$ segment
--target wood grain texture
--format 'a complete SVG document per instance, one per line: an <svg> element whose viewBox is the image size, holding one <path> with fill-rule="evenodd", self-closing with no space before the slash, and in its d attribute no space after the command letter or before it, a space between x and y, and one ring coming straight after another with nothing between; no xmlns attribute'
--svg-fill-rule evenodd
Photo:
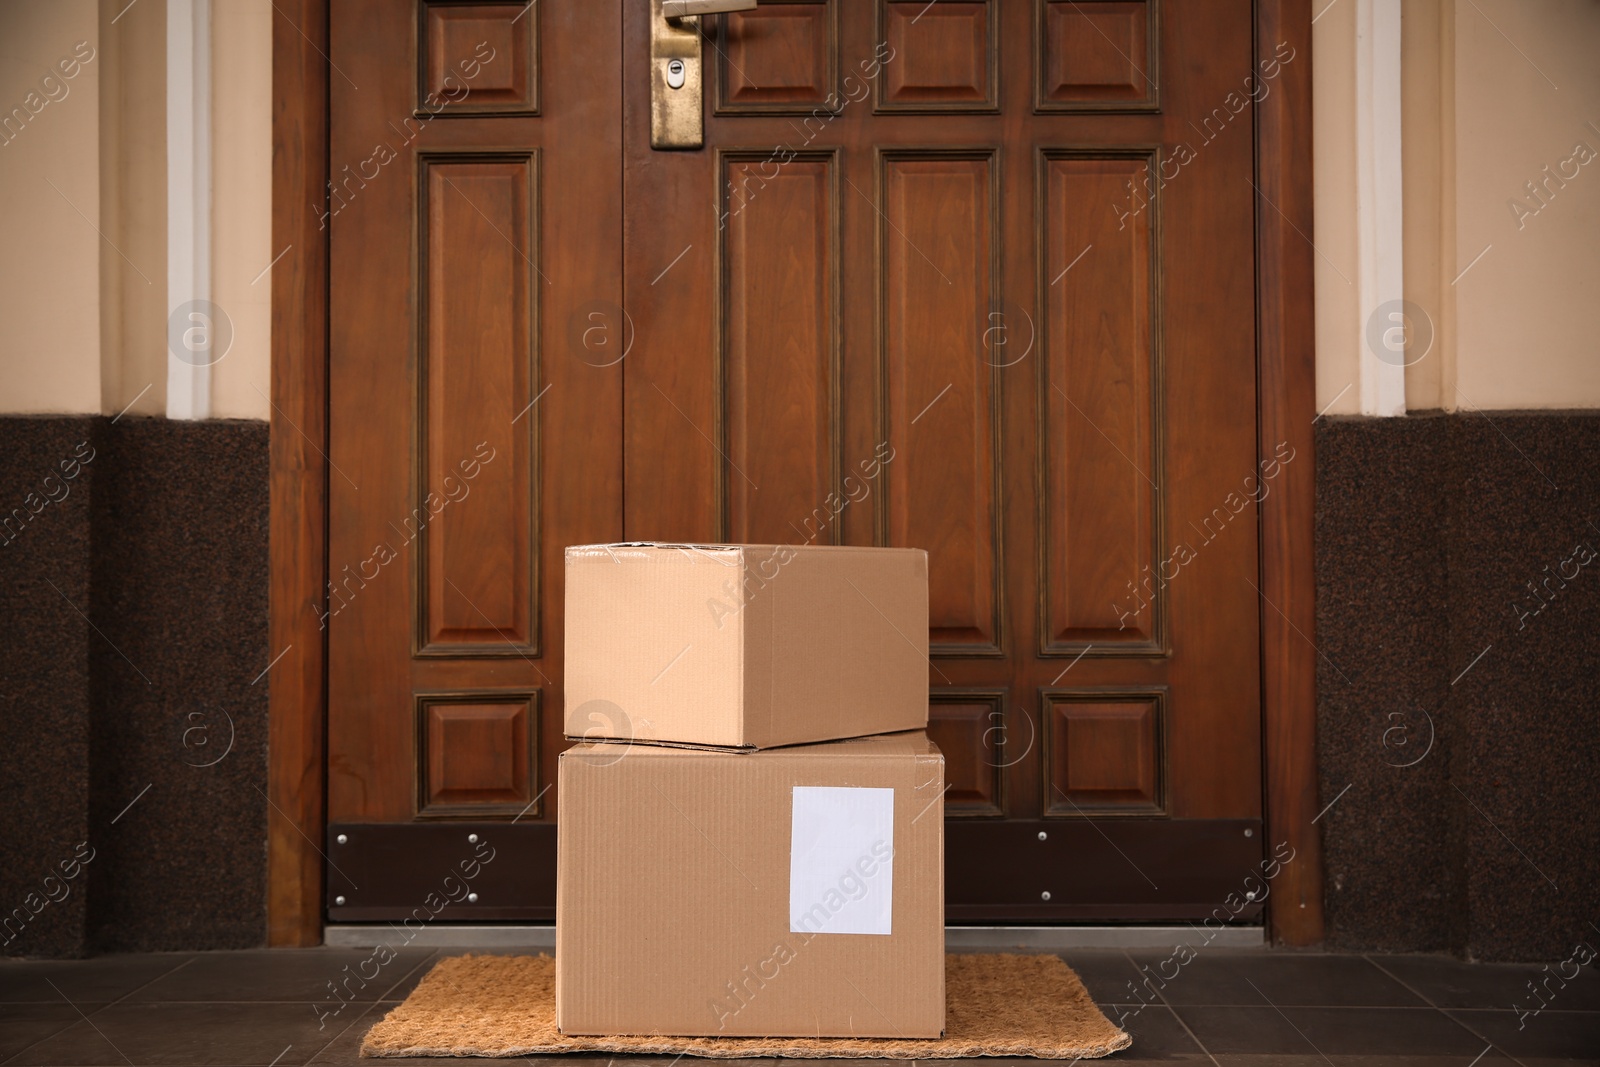
<svg viewBox="0 0 1600 1067"><path fill-rule="evenodd" d="M806 114L815 109L831 110L838 87L838 5L816 0L768 0L753 10L731 14L720 20L721 47L713 52L717 66L717 114Z"/></svg>
<svg viewBox="0 0 1600 1067"><path fill-rule="evenodd" d="M930 696L928 733L945 757L947 789L944 801L945 817L1003 816L1005 812L1003 795L1007 754L1003 748L1005 691L998 689L935 687Z"/></svg>
<svg viewBox="0 0 1600 1067"><path fill-rule="evenodd" d="M418 10L409 0L348 0L331 11L328 54L344 75L331 82L333 194L328 389L330 415L328 805L330 822L405 823L432 817L554 820L555 794L534 805L538 783L554 781L562 716L535 714L540 707L560 707L565 546L621 537L621 375L632 332L621 306L620 10L602 5L431 5L450 28L447 58L470 46L478 66L455 66L465 91L408 120L418 94ZM530 84L522 43L537 17L539 111L463 108L479 89ZM465 694L424 730L416 702L443 693ZM507 743L527 755L506 765Z"/></svg>
<svg viewBox="0 0 1600 1067"><path fill-rule="evenodd" d="M496 814L527 815L535 802L537 758L535 748L538 693L489 692L425 693L417 697L419 759L418 802L420 816L479 818Z"/></svg>
<svg viewBox="0 0 1600 1067"><path fill-rule="evenodd" d="M882 356L887 405L885 439L898 443L895 464L886 474L889 543L925 547L929 553L930 646L937 653L999 653L998 461L995 439L997 402L994 367L975 356L988 325L998 275L998 187L995 155L987 152L885 150L881 157L880 179L883 323Z"/></svg>
<svg viewBox="0 0 1600 1067"><path fill-rule="evenodd" d="M425 316L421 329L423 379L419 481L413 511L398 522L400 538L419 540L419 652L427 655L538 656L536 599L538 583L535 419L513 421L532 399L538 356L534 335L540 301L533 263L537 262L537 153L499 154L432 153L421 155L417 292Z"/></svg>
<svg viewBox="0 0 1600 1067"><path fill-rule="evenodd" d="M1268 918L1273 939L1292 946L1320 943L1324 935L1322 842L1315 821L1323 802L1317 793L1315 671L1314 472L1315 373L1313 312L1314 274L1311 120L1311 30L1309 9L1291 0L1259 0L1255 10L1258 60L1273 56L1285 44L1294 58L1282 66L1277 91L1257 105L1257 286L1260 389L1259 450L1266 457L1282 442L1299 454L1278 491L1264 503L1261 514L1260 604L1268 837L1273 847L1284 841L1295 850L1296 861L1285 867L1269 903Z"/></svg>
<svg viewBox="0 0 1600 1067"><path fill-rule="evenodd" d="M268 738L267 941L274 946L311 946L322 942L321 896L323 861L318 845L324 826L325 637L318 614L326 580L327 465L325 460L326 418L327 235L317 207L326 197L329 68L321 53L327 47L327 0L281 0L273 16L273 110L272 245L285 252L274 268L271 299L271 389L270 646L280 658L270 672Z"/></svg>
<svg viewBox="0 0 1600 1067"><path fill-rule="evenodd" d="M628 82L624 96L627 308L639 333L625 370L625 528L630 539L721 540L746 527L740 514L770 493L798 513L773 525L823 544L909 544L930 549L935 724L969 770L974 806L992 792L1000 812L963 823L1010 841L1008 830L1045 817L1043 688L1166 688L1163 742L1169 757L1160 787L1141 781L1141 796L1161 795L1118 823L1169 822L1172 842L1235 825L1248 848L1209 853L1167 905L1188 915L1196 886L1225 885L1247 873L1236 861L1261 842L1241 835L1261 813L1260 630L1254 591L1242 580L1258 572L1254 500L1239 500L1223 529L1210 520L1256 468L1253 171L1250 119L1231 121L1202 144L1190 122L1201 122L1250 72L1254 61L1250 5L1239 0L1194 0L1149 20L1166 56L1159 113L1147 105L1041 113L1032 71L1038 10L1033 0L978 5L993 17L999 61L994 113L886 111L877 95L923 42L914 33L897 49L878 34L885 4L838 4L841 94L833 111L707 115L704 152L650 152L643 82ZM743 227L742 277L762 280L770 313L813 324L816 210L791 204L770 224L755 213L785 203L782 177L807 172L808 154L828 153L838 177L840 483L793 501L789 481L816 478L816 359L791 362L786 346L740 357L769 362L766 391L734 394L719 382L719 342L739 306L726 299L722 227ZM1117 915L1123 874L1151 890L1135 871L1112 874L1042 902L985 897L963 916L1002 919ZM1194 543L1164 577L1150 579L1169 618L1169 643L1146 612L1142 638L1114 640L1120 618L1110 594L1127 592L1186 542ZM1040 875L1038 851L1019 848L984 851L991 878L1024 885ZM1047 625L1039 591L1048 571L1084 607L1075 630ZM967 711L938 724L938 693L964 689L998 693L983 730ZM742 436L759 424L779 482L744 469ZM625 8L624 67L644 62L649 25ZM1043 160L1080 169L1052 219ZM1182 169L1152 170L1153 146L1195 142ZM1044 473L1052 456L1081 495L1052 490ZM733 193L724 164L754 158L759 181L736 175ZM973 860L971 838L951 852L951 867ZM797 330L799 348L814 348L814 325ZM1055 397L1067 385L1087 418ZM1137 918L1159 913L1160 899L1142 900Z"/></svg>
<svg viewBox="0 0 1600 1067"><path fill-rule="evenodd" d="M1159 22L1159 0L1037 0L1040 26L1037 107L1042 111L1156 111L1159 105L1161 36Z"/></svg>
<svg viewBox="0 0 1600 1067"><path fill-rule="evenodd" d="M1047 148L1040 156L1045 240L1040 287L1046 294L1041 361L1045 423L1043 536L1044 540L1044 651L1075 654L1089 647L1158 651L1165 600L1157 569L1161 503L1160 399L1164 394L1157 343L1162 331L1157 294L1159 192L1139 211L1106 211L1160 164L1156 150L1067 154Z"/></svg>
<svg viewBox="0 0 1600 1067"><path fill-rule="evenodd" d="M893 63L875 35L875 4L837 4L837 113L776 101L768 113L708 114L705 153L650 153L644 85L623 77L645 54L647 22L634 7L539 5L546 49L541 118L456 115L427 129L429 149L484 153L534 147L542 153L541 253L529 259L544 301L529 423L536 421L540 570L551 579L537 597L542 656L414 657L411 593L351 583L368 621L331 652L330 679L342 688L327 760L345 819L414 819L418 764L409 711L416 692L489 688L560 702L560 546L623 537L724 540L735 526L731 443L743 432L746 459L767 448L776 492L804 477L805 509L779 520L792 501L743 506L748 530L795 522L824 542L885 543L893 526L894 486L909 486L908 438L890 427L892 371L880 352L886 314L878 268L896 235L882 220L896 206L880 179L884 160L955 168L937 181L924 172L914 197L954 210L899 251L903 278L925 259L948 271L983 258L962 201L992 197L989 289L980 301L918 302L894 340L945 322L944 350L902 356L902 383L965 346L968 420L988 404L989 431L933 443L960 470L992 465L995 655L937 654L929 668L932 686L995 692L999 723L980 731L971 703L952 743L974 759L974 794L994 771L1001 816L966 821L991 836L951 841L1007 876L1030 877L1039 852L1003 843L1031 839L1046 808L1041 687L1167 687L1167 771L1161 841L1202 840L1261 816L1262 751L1273 842L1290 837L1304 860L1286 866L1275 935L1299 942L1320 938L1314 751L1310 626L1310 250L1295 228L1309 232L1309 15L1275 3L1198 0L1153 17L1164 55L1160 112L1131 104L1089 113L1041 113L1033 78L999 77L996 106L1005 115L879 113L872 92ZM1117 655L1088 638L1050 646L1039 590L1055 554L1043 545L1045 426L1060 423L1038 347L1014 368L983 344L996 312L1009 331L1048 320L1057 234L1040 222L1040 150L1102 155L1188 140L1199 152L1162 190L1155 252L1162 373L1140 388L1170 398L1157 421L1151 477L1175 531L1193 522L1199 558L1170 583L1171 651ZM322 429L319 382L295 410L337 468L306 447L280 466L280 425L274 424L274 534L282 527L277 492L306 493L305 469L352 506L328 518L333 537L354 550L407 507L419 375L407 323L392 321L402 285L335 300L334 335L354 358L334 395L334 427ZM350 0L347 34L326 44L361 93L333 74L349 151L316 162L344 193L335 233L381 274L415 253L394 231L417 207L387 174L363 186L343 175L354 150L415 102L418 66L390 24L415 26L416 10L398 0ZM740 283L762 311L800 327L790 363L769 363L772 337L746 334L741 399L727 389L725 225L768 249L745 258ZM722 219L723 160L796 149L753 202L788 206L768 218ZM1306 446L1258 508L1250 501L1220 532L1205 523L1259 457L1302 439ZM1254 114L1206 124L1229 91L1284 38L1299 50ZM1029 71L1040 8L1031 0L997 0L998 69ZM1051 903L974 902L964 917L1117 915L1085 881ZM286 369L305 370L304 332L328 328L326 303L301 291L292 326L273 335L275 396ZM820 258L840 264L828 317L839 340L835 393L822 405ZM1088 257L1068 275L1092 291L1126 292L1129 257ZM306 844L286 885L303 903L300 929L316 929L320 861ZM540 776L553 775L560 717L539 721ZM1233 881L1238 848L1188 880L1191 887ZM819 160L835 193L832 237L819 231ZM825 407L840 457L831 472L818 467ZM969 499L932 533L975 529ZM275 865L294 826L321 826L317 815L274 827ZM307 128L279 102L279 135L303 137ZM322 737L316 718L295 721L306 751ZM983 192L929 189L982 173ZM1105 205L1108 219L1149 210L1127 200ZM273 795L304 800L304 773ZM300 190L305 203L321 195L321 176ZM1157 918L1165 904L1149 900L1137 916ZM785 211L803 208L808 240ZM1093 364L1057 368L1094 380ZM536 817L554 819L553 793ZM383 674L377 693L356 685ZM1164 559L1179 536L1156 542ZM914 506L939 515L924 493Z"/></svg>
<svg viewBox="0 0 1600 1067"><path fill-rule="evenodd" d="M476 4L437 3L426 0L420 4L419 93L415 114L442 117L464 115L536 115L539 109L539 11L518 0Z"/></svg>
<svg viewBox="0 0 1600 1067"><path fill-rule="evenodd" d="M878 10L878 36L891 50L896 60L886 66L876 99L878 113L912 112L995 111L998 106L999 51L997 1L945 3L930 6L923 0L875 0Z"/></svg>
<svg viewBox="0 0 1600 1067"><path fill-rule="evenodd" d="M782 168L765 165L766 153L723 153L721 171L724 196L718 253L722 276L718 299L722 315L718 377L722 381L726 460L721 477L726 492L729 540L744 543L787 543L802 537L798 520L838 485L839 441L838 372L840 353L837 312L839 296L837 165L832 153L801 155Z"/></svg>
<svg viewBox="0 0 1600 1067"><path fill-rule="evenodd" d="M1041 695L1045 710L1046 780L1044 787L1049 800L1044 814L1054 816L1094 814L1155 815L1165 811L1165 752L1162 744L1166 694L1161 688L1119 690L1047 690Z"/></svg>

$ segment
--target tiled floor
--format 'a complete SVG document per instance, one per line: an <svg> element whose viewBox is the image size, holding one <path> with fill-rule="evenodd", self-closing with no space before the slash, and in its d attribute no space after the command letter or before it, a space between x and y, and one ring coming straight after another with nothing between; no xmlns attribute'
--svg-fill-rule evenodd
<svg viewBox="0 0 1600 1067"><path fill-rule="evenodd" d="M1208 951L1181 966L1166 953L1083 950L1064 953L1099 1003L1135 1036L1132 1048L1109 1059L1107 1064L1330 1065L1410 1065L1480 1067L1514 1062L1533 1067L1600 1064L1600 979L1589 968L1552 995L1542 1012L1522 1018L1511 1008L1535 1004L1526 983L1547 973L1534 966L1465 964L1441 958ZM403 952L337 1014L330 1013L326 984L371 955L368 951L315 949L107 957L83 962L0 962L0 1064L120 1067L154 1065L291 1065L355 1063L364 1032L417 982L433 960L451 950ZM598 1067L611 1061L602 1057L556 1057L550 1067ZM666 1057L642 1057L656 1067L674 1062ZM460 1062L410 1060L408 1064Z"/></svg>

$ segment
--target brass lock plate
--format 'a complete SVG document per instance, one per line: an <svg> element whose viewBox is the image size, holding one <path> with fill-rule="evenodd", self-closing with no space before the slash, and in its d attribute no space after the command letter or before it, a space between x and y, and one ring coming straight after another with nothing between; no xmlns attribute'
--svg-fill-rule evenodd
<svg viewBox="0 0 1600 1067"><path fill-rule="evenodd" d="M699 18L694 16L669 20L663 12L663 0L651 0L650 62L651 66L651 146L655 149L697 149L703 146L703 68Z"/></svg>

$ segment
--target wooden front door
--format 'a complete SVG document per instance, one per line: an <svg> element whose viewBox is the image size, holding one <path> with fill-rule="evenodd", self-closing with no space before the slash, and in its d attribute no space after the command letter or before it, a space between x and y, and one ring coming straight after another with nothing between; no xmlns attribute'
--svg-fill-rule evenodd
<svg viewBox="0 0 1600 1067"><path fill-rule="evenodd" d="M931 553L930 729L948 757L948 913L952 922L1192 919L1216 913L1263 858L1256 509L1295 454L1257 448L1253 113L1294 50L1258 64L1248 0L937 0L779 0L705 22L705 147L661 152L650 146L650 3L348 1L332 8L332 239L328 807L331 919L387 919L408 913L459 860L491 844L495 856L445 920L552 917L556 759L561 739L562 547L615 539L912 545ZM1252 900L1221 913L1248 922L1261 908Z"/></svg>

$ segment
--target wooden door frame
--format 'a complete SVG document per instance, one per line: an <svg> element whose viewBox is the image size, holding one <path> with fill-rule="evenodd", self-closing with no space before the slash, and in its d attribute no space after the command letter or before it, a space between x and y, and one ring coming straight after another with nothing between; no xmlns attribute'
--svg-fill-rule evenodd
<svg viewBox="0 0 1600 1067"><path fill-rule="evenodd" d="M279 659L269 678L267 940L273 946L314 945L322 941L326 775L325 757L327 645L318 610L327 585L329 237L321 210L330 176L328 0L277 0L273 25L273 248L281 250L271 296L270 545L270 644ZM1282 481L1260 504L1260 623L1266 849L1291 845L1295 858L1281 868L1267 906L1272 939L1292 946L1318 943L1323 937L1322 857L1315 817L1318 794L1316 747L1313 544L1315 379L1314 374L1310 5L1303 0L1256 0L1254 54L1259 63L1286 41L1295 55L1281 66L1275 89L1255 104L1258 454L1264 457L1286 441L1299 461L1286 467Z"/></svg>
<svg viewBox="0 0 1600 1067"><path fill-rule="evenodd" d="M329 0L276 0L272 34L272 245L283 254L274 270L271 298L271 345L269 629L271 654L282 656L269 675L268 764L267 940L273 947L321 944L325 858L320 844L325 824L326 635L317 609L327 590L329 237L318 205L326 203L330 167L328 25Z"/></svg>

